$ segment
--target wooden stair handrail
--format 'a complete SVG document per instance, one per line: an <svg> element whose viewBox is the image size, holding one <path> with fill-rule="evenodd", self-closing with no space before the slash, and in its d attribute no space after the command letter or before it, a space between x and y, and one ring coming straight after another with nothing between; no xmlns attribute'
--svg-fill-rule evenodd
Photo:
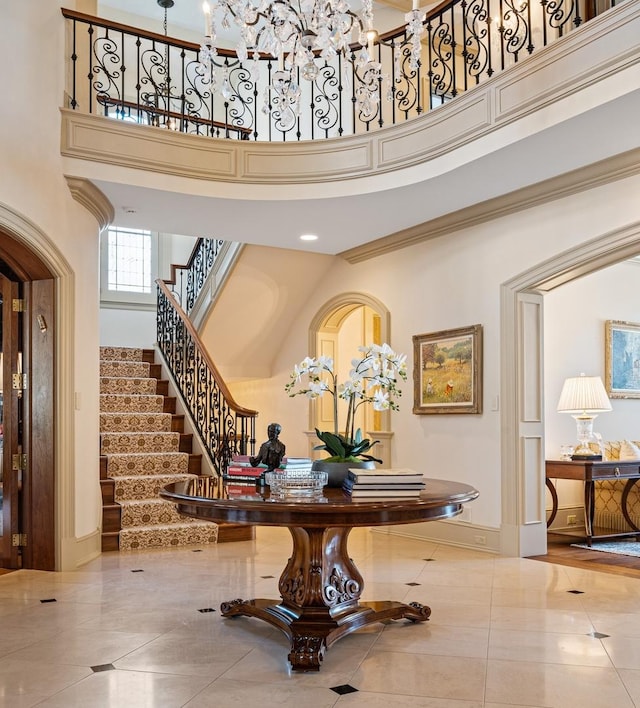
<svg viewBox="0 0 640 708"><path fill-rule="evenodd" d="M213 376L223 395L233 412L244 417L257 417L258 411L248 409L238 405L234 399L207 351L202 345L201 341L197 332L184 311L162 279L157 279L156 283L159 288L172 305L182 320L185 327L191 336L199 352Z"/></svg>

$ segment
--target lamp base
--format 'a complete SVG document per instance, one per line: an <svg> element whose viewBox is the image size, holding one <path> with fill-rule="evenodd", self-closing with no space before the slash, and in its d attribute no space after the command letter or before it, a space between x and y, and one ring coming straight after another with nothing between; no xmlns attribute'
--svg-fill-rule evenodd
<svg viewBox="0 0 640 708"><path fill-rule="evenodd" d="M571 455L571 461L583 461L587 460L592 461L602 461L602 454L575 454L575 453Z"/></svg>

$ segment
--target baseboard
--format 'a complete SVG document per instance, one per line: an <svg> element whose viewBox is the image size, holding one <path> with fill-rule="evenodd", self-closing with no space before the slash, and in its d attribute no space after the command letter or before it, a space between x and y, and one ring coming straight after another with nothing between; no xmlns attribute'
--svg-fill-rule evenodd
<svg viewBox="0 0 640 708"><path fill-rule="evenodd" d="M500 554L500 533L498 529L454 521L432 521L434 522L400 525L389 527L383 527L387 534L466 548L472 548L479 551L495 554Z"/></svg>
<svg viewBox="0 0 640 708"><path fill-rule="evenodd" d="M564 531L574 529L583 529L585 520L584 511L584 506L573 507L568 506L559 508L552 524L548 528L549 531ZM547 516L549 516L550 510L547 510Z"/></svg>
<svg viewBox="0 0 640 708"><path fill-rule="evenodd" d="M76 569L101 555L101 533L99 528L94 531L80 538L75 538L62 539L60 556L57 565L57 571L70 571Z"/></svg>

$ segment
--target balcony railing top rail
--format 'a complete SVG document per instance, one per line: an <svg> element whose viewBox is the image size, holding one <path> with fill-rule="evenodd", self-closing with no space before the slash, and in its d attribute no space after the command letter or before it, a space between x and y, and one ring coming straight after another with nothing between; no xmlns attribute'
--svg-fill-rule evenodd
<svg viewBox="0 0 640 708"><path fill-rule="evenodd" d="M329 61L317 58L318 75L310 81L299 78L302 110L292 125L284 125L275 111L263 111L262 98L278 66L273 58L262 55L257 63L262 67L257 79L233 51L220 49L216 61L223 78L216 87L199 61L199 45L66 9L61 10L68 24L68 107L85 112L212 137L269 141L310 140L364 133L380 127L402 123L438 107L559 38L595 14L598 0L447 0L426 13L418 68L411 68L411 47L405 26L381 35L374 49L376 61L380 62L384 79L379 81L377 109L366 115L358 109L355 92L358 79L351 61L344 61L340 55ZM349 59L353 60L361 45L352 45Z"/></svg>

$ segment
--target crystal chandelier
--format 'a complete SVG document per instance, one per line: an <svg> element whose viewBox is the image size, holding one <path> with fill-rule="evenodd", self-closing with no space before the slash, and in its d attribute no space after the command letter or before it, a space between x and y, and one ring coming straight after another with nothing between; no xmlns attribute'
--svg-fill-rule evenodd
<svg viewBox="0 0 640 708"><path fill-rule="evenodd" d="M264 92L262 111L274 117L280 130L290 130L299 116L301 91L297 77L313 83L319 72L318 59L328 61L338 56L342 59L345 80L350 81L346 67L353 68L355 104L365 119L374 117L378 109L380 90L383 83L387 84L389 99L392 95L387 77L383 75L381 63L375 60L374 46L379 37L373 26L373 0L364 0L358 14L352 10L347 0L214 0L202 3L205 16L205 37L200 49L199 61L215 88L218 78L216 74L222 68L222 93L229 95L228 78L225 68L216 63L218 30L236 28L240 36L235 49L237 57L256 79L259 75L259 59L261 54L277 60L278 66ZM404 16L407 23L407 41L412 43L410 62L415 69L420 59L420 35L423 31L424 14L418 11L418 0L413 0L413 10ZM350 44L356 42L360 45L353 54Z"/></svg>

